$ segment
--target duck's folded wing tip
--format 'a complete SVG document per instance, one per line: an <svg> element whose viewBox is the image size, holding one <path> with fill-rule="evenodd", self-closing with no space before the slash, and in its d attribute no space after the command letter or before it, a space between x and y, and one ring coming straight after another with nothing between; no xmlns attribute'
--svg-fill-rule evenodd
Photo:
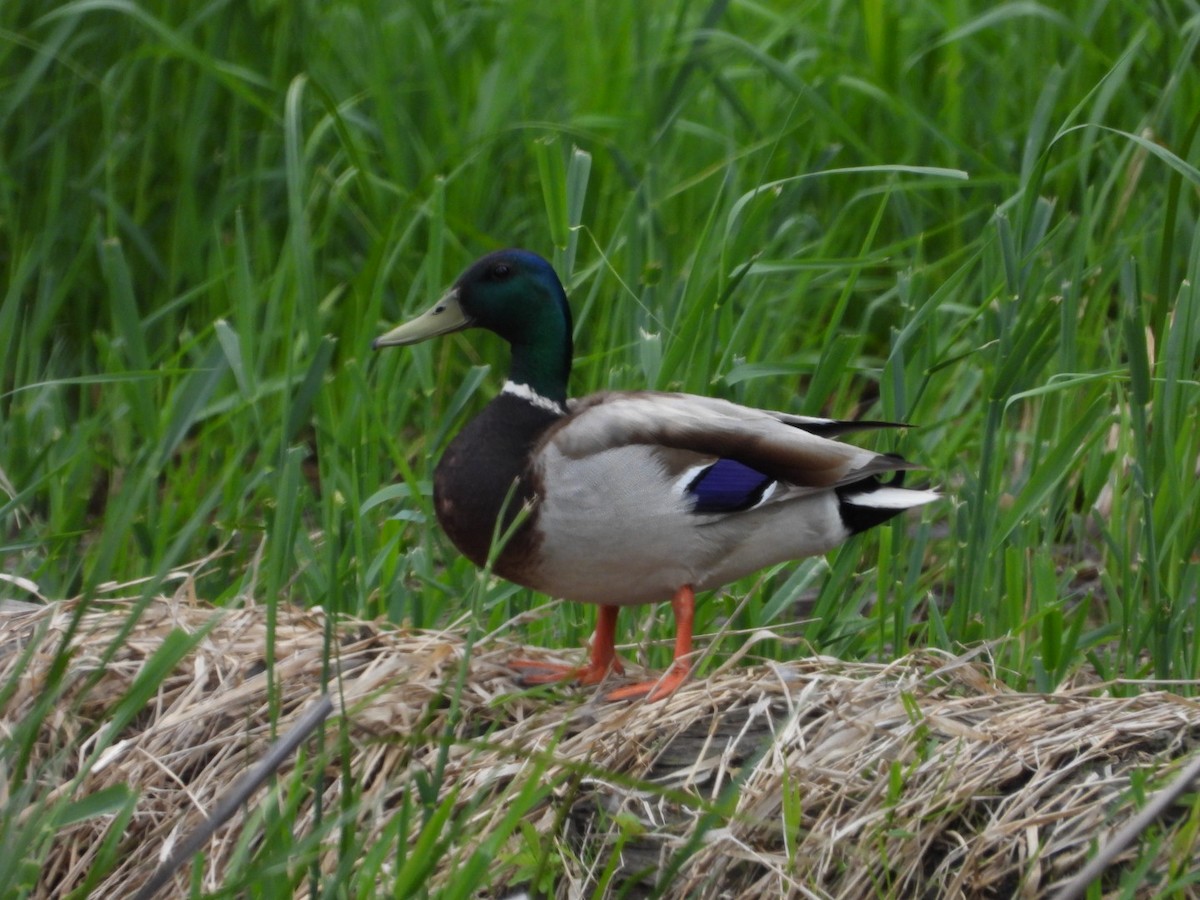
<svg viewBox="0 0 1200 900"><path fill-rule="evenodd" d="M898 428L907 428L914 427L910 423L906 423L878 420L842 420L794 415L783 413L775 413L776 417L782 422L791 426L824 438L833 439L858 432Z"/></svg>

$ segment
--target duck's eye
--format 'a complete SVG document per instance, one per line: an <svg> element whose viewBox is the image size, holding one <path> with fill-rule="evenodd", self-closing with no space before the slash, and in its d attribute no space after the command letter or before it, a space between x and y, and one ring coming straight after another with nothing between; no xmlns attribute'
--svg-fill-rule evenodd
<svg viewBox="0 0 1200 900"><path fill-rule="evenodd" d="M493 267L492 272L493 277L497 279L506 279L511 273L511 268L508 264L502 263L498 263Z"/></svg>

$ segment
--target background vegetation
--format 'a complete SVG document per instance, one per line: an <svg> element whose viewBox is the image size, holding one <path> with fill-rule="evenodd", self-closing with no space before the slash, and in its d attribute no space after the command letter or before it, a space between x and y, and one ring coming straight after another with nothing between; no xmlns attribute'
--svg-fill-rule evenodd
<svg viewBox="0 0 1200 900"><path fill-rule="evenodd" d="M57 6L14 0L0 11L0 598L99 596L115 581L157 594L171 571L199 561L197 591L213 603L299 603L414 624L496 627L545 599L479 577L437 531L428 499L432 462L451 433L499 387L505 355L498 341L473 335L376 355L368 343L382 328L422 308L479 252L519 244L555 258L576 314L575 394L609 386L681 389L789 411L908 420L920 426L879 444L924 463L948 500L821 559L778 567L704 602L697 624L717 662L741 645L744 628L771 627L780 638L754 650L786 659L811 649L848 658L887 658L921 646L956 650L983 642L1013 685L1048 689L1084 668L1106 679L1195 679L1200 673L1198 356L1200 349L1199 5L1183 2L671 2L153 2L81 0ZM522 627L529 641L573 648L590 632L593 610L558 605ZM623 634L651 636L629 652L656 666L665 662L666 609L626 615Z"/></svg>

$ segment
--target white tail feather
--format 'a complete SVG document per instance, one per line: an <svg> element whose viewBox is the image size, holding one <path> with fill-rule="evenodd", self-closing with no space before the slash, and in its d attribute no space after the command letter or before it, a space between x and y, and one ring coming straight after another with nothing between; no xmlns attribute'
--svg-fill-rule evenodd
<svg viewBox="0 0 1200 900"><path fill-rule="evenodd" d="M842 501L853 505L881 509L905 509L924 505L940 499L942 495L935 491L884 487L871 491L844 497Z"/></svg>

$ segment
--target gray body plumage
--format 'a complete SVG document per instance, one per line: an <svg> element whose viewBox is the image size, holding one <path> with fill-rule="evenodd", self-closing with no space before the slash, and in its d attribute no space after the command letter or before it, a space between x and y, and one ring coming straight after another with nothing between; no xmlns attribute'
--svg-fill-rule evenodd
<svg viewBox="0 0 1200 900"><path fill-rule="evenodd" d="M827 552L853 534L840 509L845 502L870 504L870 490L858 497L844 488L862 482L877 490L873 476L885 471L914 468L905 461L815 435L796 426L832 423L744 407L722 400L682 394L632 392L596 394L574 404L570 413L546 430L531 460L531 481L537 485L533 524L538 534L537 550L521 573L521 582L551 595L594 604L629 605L668 600L683 583L707 591L776 563ZM724 512L697 512L686 489L688 477L721 457L735 458L779 480L761 502L751 508ZM918 506L937 498L932 492L885 487L888 510Z"/></svg>

